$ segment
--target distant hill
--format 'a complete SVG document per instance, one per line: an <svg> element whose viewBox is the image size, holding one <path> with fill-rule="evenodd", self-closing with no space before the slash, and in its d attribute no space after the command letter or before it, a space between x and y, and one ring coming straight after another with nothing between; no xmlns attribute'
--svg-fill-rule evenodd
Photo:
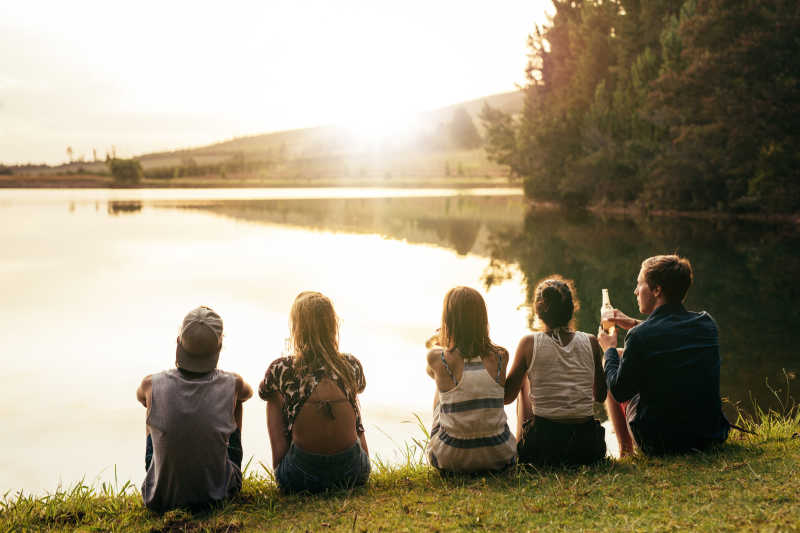
<svg viewBox="0 0 800 533"><path fill-rule="evenodd" d="M449 127L456 111L463 108L471 118L478 132L482 132L479 115L484 103L512 114L521 112L523 105L523 92L516 91L492 95L416 114L414 130L369 143L355 137L353 132L334 125L273 132L236 138L201 147L165 152L148 153L136 157L151 178L169 179L175 176L204 176L208 175L292 179L304 180L305 184L316 179L338 177L378 177L385 179L395 176L415 177L444 176L488 177L502 175L506 170L485 160L482 148L466 148L454 142ZM16 174L42 174L107 171L105 162L75 162L54 167L8 167Z"/></svg>
<svg viewBox="0 0 800 533"><path fill-rule="evenodd" d="M283 150L308 157L329 153L345 143L336 143L335 138L346 134L338 126L321 126L317 127L281 131L241 137L201 147L183 150L147 154L137 157L146 167L155 160L161 160L178 156L205 158L219 156L228 156L242 152L246 155L259 152ZM429 130L433 130L441 123L451 119L453 112L461 106L469 113L479 130L481 129L479 115L484 103L508 113L513 114L521 112L524 99L522 91L515 91L492 95L451 105L430 111L419 113L420 118L428 123Z"/></svg>

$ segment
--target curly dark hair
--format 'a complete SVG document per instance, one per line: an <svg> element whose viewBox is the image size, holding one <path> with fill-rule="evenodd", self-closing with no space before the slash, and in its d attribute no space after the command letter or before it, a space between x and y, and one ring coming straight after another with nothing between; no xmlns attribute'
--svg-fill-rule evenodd
<svg viewBox="0 0 800 533"><path fill-rule="evenodd" d="M538 282L534 294L534 312L544 324L551 329L563 327L573 327L573 315L580 308L573 281L554 274Z"/></svg>

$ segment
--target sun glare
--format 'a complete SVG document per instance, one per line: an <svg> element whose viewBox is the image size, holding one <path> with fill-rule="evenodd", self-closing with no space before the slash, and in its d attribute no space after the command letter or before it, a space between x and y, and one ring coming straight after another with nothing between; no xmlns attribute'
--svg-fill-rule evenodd
<svg viewBox="0 0 800 533"><path fill-rule="evenodd" d="M356 147L366 150L398 146L413 140L422 129L419 114L414 112L402 113L384 113L361 114L337 125Z"/></svg>

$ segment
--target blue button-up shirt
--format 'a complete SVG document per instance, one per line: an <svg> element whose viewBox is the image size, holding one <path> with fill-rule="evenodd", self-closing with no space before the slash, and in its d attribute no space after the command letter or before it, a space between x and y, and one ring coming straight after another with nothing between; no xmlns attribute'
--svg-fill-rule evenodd
<svg viewBox="0 0 800 533"><path fill-rule="evenodd" d="M647 453L678 452L695 448L702 449L715 442L723 442L727 437L729 425L721 411L719 336L716 324L707 312L688 312L681 304L665 304L654 310L646 320L630 330L626 336L624 356L621 360L615 347L605 351L605 369L607 385L616 400L620 402L630 401L627 414L633 435L642 450Z"/></svg>

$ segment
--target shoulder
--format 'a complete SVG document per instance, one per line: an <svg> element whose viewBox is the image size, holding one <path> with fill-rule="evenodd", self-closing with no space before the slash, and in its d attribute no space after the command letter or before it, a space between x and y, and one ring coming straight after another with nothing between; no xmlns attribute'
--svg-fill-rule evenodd
<svg viewBox="0 0 800 533"><path fill-rule="evenodd" d="M362 366L360 360L356 357L353 355L349 353L341 353L342 358L352 365L357 366Z"/></svg>
<svg viewBox="0 0 800 533"><path fill-rule="evenodd" d="M241 386L244 382L244 380L240 374L233 372L219 370L219 375L224 377L230 380L236 382L237 388Z"/></svg>
<svg viewBox="0 0 800 533"><path fill-rule="evenodd" d="M509 353L507 349L501 346L496 346L494 352L495 355L502 361L507 363L509 358Z"/></svg>
<svg viewBox="0 0 800 533"><path fill-rule="evenodd" d="M441 364L441 359L443 355L444 351L442 348L433 348L428 352L427 357L427 362L429 366L433 367L436 365Z"/></svg>
<svg viewBox="0 0 800 533"><path fill-rule="evenodd" d="M703 321L709 324L709 326L715 329L719 329L716 320L706 311L702 311L700 312L694 313L698 318L698 319Z"/></svg>
<svg viewBox="0 0 800 533"><path fill-rule="evenodd" d="M526 335L519 341L517 351L519 352L522 350L527 351L531 351L535 343L536 336L541 333L532 333Z"/></svg>
<svg viewBox="0 0 800 533"><path fill-rule="evenodd" d="M267 369L266 373L268 374L276 372L276 371L293 370L295 358L291 356L285 356L274 359L270 364Z"/></svg>
<svg viewBox="0 0 800 533"><path fill-rule="evenodd" d="M149 374L143 378L139 386L140 389L145 390L152 388L152 384L154 375L153 374Z"/></svg>
<svg viewBox="0 0 800 533"><path fill-rule="evenodd" d="M363 373L363 366L358 358L351 354L347 353L342 353L341 355L344 360L353 368L354 368L357 373Z"/></svg>

